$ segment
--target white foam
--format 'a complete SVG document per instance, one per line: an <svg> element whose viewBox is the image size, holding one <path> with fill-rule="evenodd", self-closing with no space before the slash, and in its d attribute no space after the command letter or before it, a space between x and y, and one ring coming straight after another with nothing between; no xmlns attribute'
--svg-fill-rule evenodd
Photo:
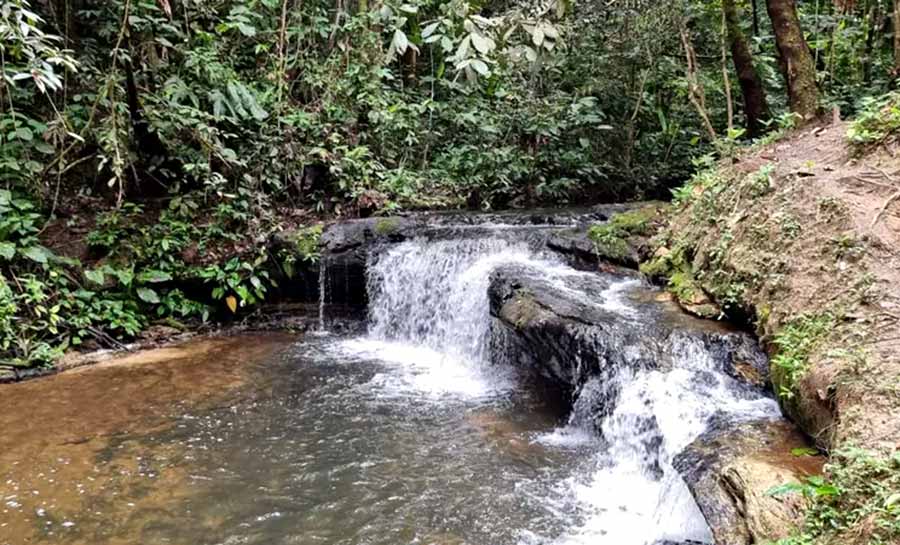
<svg viewBox="0 0 900 545"><path fill-rule="evenodd" d="M697 339L674 337L672 341L673 368L668 370L640 371L621 369L610 384L599 384L599 379L590 380L584 387L590 392L603 388L617 390L618 394L613 412L602 420L600 427L607 448L598 457L595 469L588 483L571 479L562 483L577 500L584 512L584 520L572 530L551 543L558 545L649 545L662 540L712 542L710 531L684 481L672 465L672 459L708 428L710 419L717 415L734 421L780 417L780 410L774 400L756 395L742 395L739 386L729 377L716 368L716 362ZM572 422L563 431L580 424Z"/></svg>
<svg viewBox="0 0 900 545"><path fill-rule="evenodd" d="M482 398L500 395L512 389L512 380L498 368L486 368L426 347L400 342L386 341L368 338L346 340L335 345L337 351L354 359L376 360L389 368L389 372L378 373L366 385L380 397L407 397L412 395L440 399L449 395L462 398Z"/></svg>

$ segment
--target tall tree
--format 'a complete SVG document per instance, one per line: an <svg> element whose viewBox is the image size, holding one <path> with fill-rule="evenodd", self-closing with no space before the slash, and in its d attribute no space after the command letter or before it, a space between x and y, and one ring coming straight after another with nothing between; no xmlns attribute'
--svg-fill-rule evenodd
<svg viewBox="0 0 900 545"><path fill-rule="evenodd" d="M746 38L741 28L737 9L734 0L723 0L722 4L727 32L727 39L730 45L732 58L738 78L743 100L747 132L752 137L759 135L764 126L763 122L769 117L769 110L762 81L754 66L752 54Z"/></svg>
<svg viewBox="0 0 900 545"><path fill-rule="evenodd" d="M814 61L808 45L804 37L800 24L795 0L767 0L768 13L773 26L781 69L787 85L789 102L791 111L800 116L800 123L808 122L815 117L818 109L818 92L816 84L816 70Z"/></svg>

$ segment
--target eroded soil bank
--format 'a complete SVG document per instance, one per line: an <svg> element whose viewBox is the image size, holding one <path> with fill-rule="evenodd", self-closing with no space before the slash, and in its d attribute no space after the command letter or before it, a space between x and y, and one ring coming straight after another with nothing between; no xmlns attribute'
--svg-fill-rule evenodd
<svg viewBox="0 0 900 545"><path fill-rule="evenodd" d="M834 487L823 492L814 485L806 491L818 498L804 528L798 531L797 543L896 543L900 538L900 515L890 498L900 485L900 281L900 164L894 145L860 150L848 145L846 123L799 130L782 140L744 153L698 174L677 195L672 208L652 218L665 224L646 248L641 271L665 283L686 309L711 318L725 314L752 322L771 352L774 388L786 413L833 458L829 471Z"/></svg>

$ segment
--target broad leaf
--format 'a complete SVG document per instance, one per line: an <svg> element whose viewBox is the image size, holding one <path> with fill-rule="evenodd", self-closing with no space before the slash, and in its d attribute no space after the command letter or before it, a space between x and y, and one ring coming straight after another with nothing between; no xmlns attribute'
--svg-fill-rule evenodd
<svg viewBox="0 0 900 545"><path fill-rule="evenodd" d="M156 304L161 303L158 294L153 290L149 288L138 288L137 293L138 297L143 301L152 304Z"/></svg>
<svg viewBox="0 0 900 545"><path fill-rule="evenodd" d="M84 275L87 280L95 284L100 285L104 284L105 280L105 275L103 271L95 269L96 270L88 270L84 271Z"/></svg>
<svg viewBox="0 0 900 545"><path fill-rule="evenodd" d="M0 242L0 256L6 260L12 260L15 254L16 248L15 244L8 242Z"/></svg>
<svg viewBox="0 0 900 545"><path fill-rule="evenodd" d="M21 253L26 257L37 263L46 264L53 257L53 253L48 249L40 245L36 245L24 249Z"/></svg>
<svg viewBox="0 0 900 545"><path fill-rule="evenodd" d="M148 270L141 272L138 276L138 281L141 283L156 283L165 282L171 280L172 278L171 274L167 272L158 270Z"/></svg>

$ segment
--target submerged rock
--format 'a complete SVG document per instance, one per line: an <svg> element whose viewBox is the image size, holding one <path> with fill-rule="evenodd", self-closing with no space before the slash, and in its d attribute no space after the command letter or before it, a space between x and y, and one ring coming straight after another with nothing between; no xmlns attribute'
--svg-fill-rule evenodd
<svg viewBox="0 0 900 545"><path fill-rule="evenodd" d="M695 498L711 529L717 543L724 545L749 545L788 537L803 519L804 500L797 494L774 496L768 493L772 488L789 483L798 483L804 476L821 474L824 457L806 455L807 440L793 425L781 420L766 420L742 424L736 428L732 426L714 428L697 439L675 459L675 467L680 472ZM800 457L791 453L800 449Z"/></svg>

